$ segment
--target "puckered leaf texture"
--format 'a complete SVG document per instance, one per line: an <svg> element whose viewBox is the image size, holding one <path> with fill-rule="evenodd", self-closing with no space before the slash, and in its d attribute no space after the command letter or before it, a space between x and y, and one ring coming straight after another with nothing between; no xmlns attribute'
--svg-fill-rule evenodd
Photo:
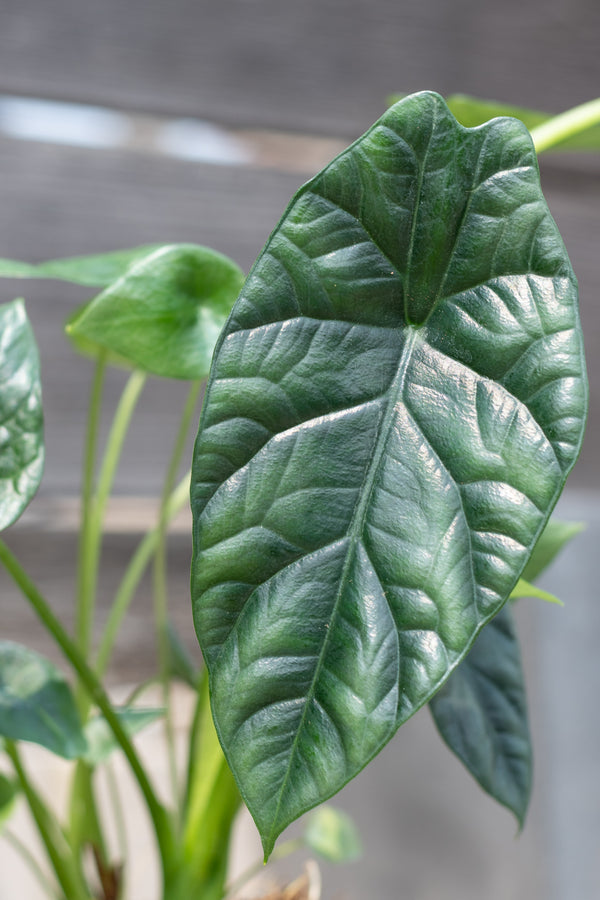
<svg viewBox="0 0 600 900"><path fill-rule="evenodd" d="M22 299L0 306L0 530L9 526L22 514L37 490L42 477L44 462L44 439L39 357L36 343Z"/></svg>
<svg viewBox="0 0 600 900"><path fill-rule="evenodd" d="M499 611L519 577L579 451L586 408L586 387L575 280L561 239L541 193L536 157L527 130L515 119L498 119L474 129L460 127L438 94L411 95L390 109L368 132L297 193L251 271L217 345L195 450L192 487L194 521L193 600L195 623L210 673L213 712L222 746L269 853L278 834L293 818L330 796L365 766L409 716L430 699L466 654L483 625Z"/></svg>

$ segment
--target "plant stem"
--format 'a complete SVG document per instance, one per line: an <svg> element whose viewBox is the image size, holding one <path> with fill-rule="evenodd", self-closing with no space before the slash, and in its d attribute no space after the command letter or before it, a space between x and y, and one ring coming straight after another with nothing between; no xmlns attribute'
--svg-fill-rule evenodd
<svg viewBox="0 0 600 900"><path fill-rule="evenodd" d="M95 573L93 563L94 551L93 517L92 512L94 500L94 476L106 362L106 353L101 353L97 359L91 389L84 449L81 495L81 516L79 540L76 615L75 630L78 646L84 655L88 656L91 631L91 612Z"/></svg>
<svg viewBox="0 0 600 900"><path fill-rule="evenodd" d="M115 824L116 840L118 847L119 857L121 861L126 861L128 854L128 841L122 802L112 763L109 759L105 764L104 769L105 776L108 789L108 793L113 810Z"/></svg>
<svg viewBox="0 0 600 900"><path fill-rule="evenodd" d="M108 664L121 622L127 610L136 589L155 551L158 539L158 527L146 534L139 544L131 560L115 596L101 640L96 661L95 668L98 678L102 677ZM167 521L171 520L189 499L190 472L188 471L171 494L167 507Z"/></svg>
<svg viewBox="0 0 600 900"><path fill-rule="evenodd" d="M102 539L104 515L123 445L134 410L147 378L145 373L137 370L132 372L124 388L114 416L99 474L95 494L83 504L83 516L82 529L85 533L85 543L82 539L82 548L83 554L80 560L82 575L81 583L82 589L78 594L78 644L85 656L89 656L96 597L99 561ZM80 707L85 719L90 705L80 698ZM90 449L85 455L95 457L95 450Z"/></svg>
<svg viewBox="0 0 600 900"><path fill-rule="evenodd" d="M59 847L59 843L65 843L59 824L34 788L27 775L22 762L15 741L5 740L5 750L13 765L25 797L51 863L62 889L69 900L89 900L90 895L86 888L73 856L69 854L69 847Z"/></svg>
<svg viewBox="0 0 600 900"><path fill-rule="evenodd" d="M596 99L573 108L561 114L554 117L531 130L531 134L537 154L539 154L563 142L568 138L600 122L600 99Z"/></svg>
<svg viewBox="0 0 600 900"><path fill-rule="evenodd" d="M198 746L201 734L201 727L206 714L206 705L208 701L208 673L205 666L200 672L196 692L196 701L189 734L188 748L187 772L184 793L185 806L183 812L185 817L189 816L189 807L198 759Z"/></svg>
<svg viewBox="0 0 600 900"><path fill-rule="evenodd" d="M159 671L162 688L163 702L166 712L164 721L172 794L175 801L179 806L179 786L174 744L174 734L171 705L169 701L169 668L170 652L168 628L167 581L167 535L169 519L169 501L183 454L193 414L196 408L201 382L192 383L186 400L164 482L160 502L153 572L154 609Z"/></svg>
<svg viewBox="0 0 600 900"><path fill-rule="evenodd" d="M93 702L98 706L126 757L143 795L153 824L164 871L171 866L174 855L174 838L172 826L167 812L158 800L145 771L130 739L114 711L109 699L96 675L88 665L80 650L54 615L49 605L40 593L4 542L0 541L0 559L48 631L52 636L84 686Z"/></svg>
<svg viewBox="0 0 600 900"><path fill-rule="evenodd" d="M97 536L101 531L106 504L111 492L114 477L130 422L138 400L148 376L140 370L133 370L122 392L114 417L112 425L107 441L106 448L99 474L94 507L94 528Z"/></svg>
<svg viewBox="0 0 600 900"><path fill-rule="evenodd" d="M224 756L213 724L209 701L208 680L205 670L199 687L197 704L190 741L190 755L183 835L183 856L184 868L198 885L210 885L220 899L224 890L230 834L234 819L241 802L239 791Z"/></svg>
<svg viewBox="0 0 600 900"><path fill-rule="evenodd" d="M95 773L94 768L80 758L76 763L71 783L68 832L70 845L74 853L81 857L87 845L93 847L103 863L108 864L108 854L96 801L93 782Z"/></svg>
<svg viewBox="0 0 600 900"><path fill-rule="evenodd" d="M133 371L126 382L114 415L95 488L94 484L100 416L102 405L102 389L106 358L104 354L98 362L92 387L84 461L77 602L76 609L76 627L77 643L84 657L89 657L95 612L99 564L102 542L104 516L128 427L147 376L139 370ZM70 827L74 847L81 850L86 842L91 841L105 861L105 844L92 790L92 771L83 761L79 761L76 767L71 794L71 822ZM77 701L82 720L86 721L91 705L91 701L84 685L79 681L77 687Z"/></svg>

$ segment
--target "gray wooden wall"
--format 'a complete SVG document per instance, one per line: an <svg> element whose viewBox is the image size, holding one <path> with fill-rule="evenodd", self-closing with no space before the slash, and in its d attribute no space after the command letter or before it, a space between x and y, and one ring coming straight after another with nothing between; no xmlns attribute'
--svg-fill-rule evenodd
<svg viewBox="0 0 600 900"><path fill-rule="evenodd" d="M383 110L390 92L434 89L444 93L459 91L555 111L600 94L600 4L595 0L549 0L545 3L423 0L408 3L395 0L145 0L2 0L0 7L0 93L99 104L131 113L171 118L192 116L232 129L265 129L348 139L358 136ZM149 241L195 241L232 255L245 269L251 264L294 190L318 168L318 160L292 167L280 159L270 166L217 166L176 160L134 149L92 150L2 137L2 111L0 106L0 255L33 260L132 246ZM543 182L580 280L586 341L591 362L592 404L589 437L571 483L597 486L596 458L600 444L600 365L596 264L599 227L600 164L596 158L546 158ZM86 401L80 390L89 370L62 345L59 324L82 295L60 285L0 284L1 299L24 293L42 345L48 414L48 460L44 491L76 491L77 434ZM162 457L176 406L172 399L179 387L160 384L140 414L139 439L132 437L134 464L121 472L119 489L128 493L151 492L153 465L145 435L154 434L157 460Z"/></svg>
<svg viewBox="0 0 600 900"><path fill-rule="evenodd" d="M365 129L383 108L384 99L390 91L430 89L468 92L558 111L596 94L600 69L597 43L600 25L600 7L595 0L549 0L545 2L468 0L301 0L95 0L3 0L0 9L0 86L2 90L90 101L173 114L189 114L220 121L353 136Z"/></svg>

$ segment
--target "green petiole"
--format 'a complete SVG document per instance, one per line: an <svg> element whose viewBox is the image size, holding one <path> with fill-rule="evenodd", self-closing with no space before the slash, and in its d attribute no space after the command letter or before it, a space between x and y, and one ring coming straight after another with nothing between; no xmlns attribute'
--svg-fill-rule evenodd
<svg viewBox="0 0 600 900"><path fill-rule="evenodd" d="M174 854L174 837L169 815L158 799L130 739L114 711L111 703L98 678L87 663L77 645L63 627L52 611L48 603L38 590L5 543L0 540L0 560L24 595L37 615L56 642L77 675L92 702L96 704L104 716L127 760L146 802L153 824L164 873L172 867Z"/></svg>
<svg viewBox="0 0 600 900"><path fill-rule="evenodd" d="M600 123L600 99L596 99L580 105L554 117L533 129L530 133L537 153L542 153L563 142L568 138L593 126Z"/></svg>

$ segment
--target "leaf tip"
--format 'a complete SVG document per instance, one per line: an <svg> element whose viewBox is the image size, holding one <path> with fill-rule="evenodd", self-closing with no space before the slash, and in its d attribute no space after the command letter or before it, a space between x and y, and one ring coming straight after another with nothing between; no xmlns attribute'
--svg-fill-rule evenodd
<svg viewBox="0 0 600 900"><path fill-rule="evenodd" d="M522 808L511 808L510 810L514 816L517 824L517 828L515 834L515 839L520 837L524 829L529 800L528 796Z"/></svg>
<svg viewBox="0 0 600 900"><path fill-rule="evenodd" d="M261 835L261 839L263 850L263 865L267 864L272 853L274 848L274 841L270 840L264 840Z"/></svg>

